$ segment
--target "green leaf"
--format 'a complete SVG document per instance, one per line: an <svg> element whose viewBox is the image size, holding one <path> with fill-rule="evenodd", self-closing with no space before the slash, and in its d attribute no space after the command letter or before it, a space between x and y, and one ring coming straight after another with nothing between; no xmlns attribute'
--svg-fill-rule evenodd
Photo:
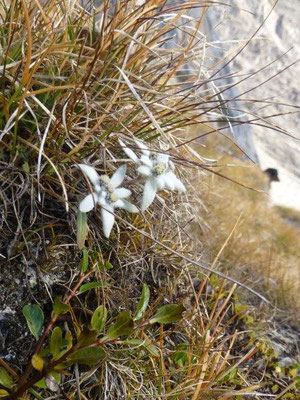
<svg viewBox="0 0 300 400"><path fill-rule="evenodd" d="M96 330L92 330L85 326L82 331L80 331L79 335L78 335L76 347L78 348L83 346L87 346L95 342L98 333Z"/></svg>
<svg viewBox="0 0 300 400"><path fill-rule="evenodd" d="M228 375L228 380L230 381L236 377L238 372L238 369L237 368L233 368L233 369Z"/></svg>
<svg viewBox="0 0 300 400"><path fill-rule="evenodd" d="M110 262L106 261L104 264L100 262L95 265L95 269L96 268L101 271L109 270L114 268L114 267Z"/></svg>
<svg viewBox="0 0 300 400"><path fill-rule="evenodd" d="M39 351L39 355L44 358L46 358L49 354L50 356L50 352L49 345L44 347Z"/></svg>
<svg viewBox="0 0 300 400"><path fill-rule="evenodd" d="M70 306L66 304L61 301L62 297L63 296L57 296L54 300L53 307L53 311L56 317L60 316L59 315L67 313L70 309Z"/></svg>
<svg viewBox="0 0 300 400"><path fill-rule="evenodd" d="M147 339L143 340L139 339L129 339L122 341L118 342L118 343L136 347L139 348L139 347L143 349L143 350L147 350L152 356L156 357L160 355L160 353L159 349L155 345L151 343L151 341Z"/></svg>
<svg viewBox="0 0 300 400"><path fill-rule="evenodd" d="M99 333L103 331L105 326L105 324L107 317L107 311L105 307L106 306L100 305L94 312L92 317L91 320L91 327Z"/></svg>
<svg viewBox="0 0 300 400"><path fill-rule="evenodd" d="M44 321L44 315L42 310L39 305L33 304L35 305L28 305L24 306L22 311L24 316L25 316L28 327L30 331L36 339L37 341L41 332Z"/></svg>
<svg viewBox="0 0 300 400"><path fill-rule="evenodd" d="M72 347L73 341L72 335L70 331L68 330L67 330L65 335L65 339L67 343L66 351L67 349L67 351Z"/></svg>
<svg viewBox="0 0 300 400"><path fill-rule="evenodd" d="M279 390L279 386L276 384L272 386L271 389L273 394L277 392Z"/></svg>
<svg viewBox="0 0 300 400"><path fill-rule="evenodd" d="M183 343L176 346L176 352L172 357L172 358L179 366L183 367L186 363L188 360L188 345L184 343Z"/></svg>
<svg viewBox="0 0 300 400"><path fill-rule="evenodd" d="M31 361L32 365L36 370L41 371L43 370L44 366L44 361L42 357L38 354L34 354Z"/></svg>
<svg viewBox="0 0 300 400"><path fill-rule="evenodd" d="M160 352L157 346L153 344L149 341L146 341L145 346L144 344L145 350L147 350L153 357L157 357L160 356Z"/></svg>
<svg viewBox="0 0 300 400"><path fill-rule="evenodd" d="M88 267L88 251L85 249L83 249L82 254L83 252L82 256L83 255L81 262L81 272L84 273L87 271Z"/></svg>
<svg viewBox="0 0 300 400"><path fill-rule="evenodd" d="M61 357L71 349L73 343L73 339L70 331L67 330L64 338L58 338L59 342L61 339L61 343L59 347L57 345L57 348L54 350L53 348L53 359L56 360L60 359ZM57 353L54 352L58 350L58 348L60 348L59 352ZM54 347L54 342L53 345Z"/></svg>
<svg viewBox="0 0 300 400"><path fill-rule="evenodd" d="M134 320L138 320L142 317L144 313L147 308L150 298L150 292L149 287L145 284L144 283L142 290L141 296L135 313L134 316Z"/></svg>
<svg viewBox="0 0 300 400"><path fill-rule="evenodd" d="M79 292L82 293L89 290L100 287L106 287L108 286L107 282L103 282L93 281L95 282L91 282L81 285L79 289Z"/></svg>
<svg viewBox="0 0 300 400"><path fill-rule="evenodd" d="M3 367L0 367L0 384L5 387L7 388L11 388L13 385L13 380L11 376L8 373Z"/></svg>
<svg viewBox="0 0 300 400"><path fill-rule="evenodd" d="M110 262L106 261L104 265L105 269L108 270L115 268L114 267Z"/></svg>
<svg viewBox="0 0 300 400"><path fill-rule="evenodd" d="M135 347L143 347L143 346L145 342L145 340L137 339L125 339L127 340L119 341L118 342L119 344L132 346Z"/></svg>
<svg viewBox="0 0 300 400"><path fill-rule="evenodd" d="M182 315L185 310L185 307L181 304L169 304L171 305L167 305L160 307L154 317L150 319L150 324L159 323L164 324L176 322L182 318Z"/></svg>
<svg viewBox="0 0 300 400"><path fill-rule="evenodd" d="M83 249L88 232L87 214L85 213L83 213L78 210L77 217L77 243L80 250Z"/></svg>
<svg viewBox="0 0 300 400"><path fill-rule="evenodd" d="M22 168L25 173L29 173L30 171L29 163L26 161L25 161L22 166Z"/></svg>
<svg viewBox="0 0 300 400"><path fill-rule="evenodd" d="M69 364L70 362L73 363L85 364L86 365L92 366L99 363L99 361L105 357L105 353L103 349L95 346L91 347L88 347L80 349L72 354L69 358L67 362Z"/></svg>
<svg viewBox="0 0 300 400"><path fill-rule="evenodd" d="M50 340L50 351L54 358L55 359L56 357L60 352L62 345L62 331L60 327L55 327L52 333Z"/></svg>
<svg viewBox="0 0 300 400"><path fill-rule="evenodd" d="M0 398L5 397L9 395L9 392L5 391L7 390L1 389L0 390Z"/></svg>
<svg viewBox="0 0 300 400"><path fill-rule="evenodd" d="M116 321L108 330L106 335L105 338L106 340L107 338L112 339L117 338L124 335L130 335L133 331L134 326L134 322L129 312L123 311L117 316Z"/></svg>

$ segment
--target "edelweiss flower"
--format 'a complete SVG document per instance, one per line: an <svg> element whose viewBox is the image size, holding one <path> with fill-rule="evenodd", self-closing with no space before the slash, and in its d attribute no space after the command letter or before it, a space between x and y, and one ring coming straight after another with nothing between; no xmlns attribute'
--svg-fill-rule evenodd
<svg viewBox="0 0 300 400"><path fill-rule="evenodd" d="M110 179L108 175L99 175L93 167L83 164L79 164L80 169L85 173L93 185L94 191L85 197L79 204L79 210L86 213L93 209L98 203L101 207L101 212L104 236L108 238L109 236L115 220L114 211L115 208L121 208L133 213L137 213L138 211L137 207L126 200L125 199L131 195L131 191L125 188L118 188L124 179L126 171L126 165L121 165Z"/></svg>
<svg viewBox="0 0 300 400"><path fill-rule="evenodd" d="M138 166L137 171L142 175L146 177L146 182L144 188L141 210L144 211L150 206L153 201L158 190L166 189L169 190L177 190L181 192L185 192L185 188L182 182L178 179L174 173L175 167L173 163L169 158L170 155L150 152L146 145L136 140L135 142L142 152L142 156L140 158L119 139L119 142L127 156L135 162Z"/></svg>

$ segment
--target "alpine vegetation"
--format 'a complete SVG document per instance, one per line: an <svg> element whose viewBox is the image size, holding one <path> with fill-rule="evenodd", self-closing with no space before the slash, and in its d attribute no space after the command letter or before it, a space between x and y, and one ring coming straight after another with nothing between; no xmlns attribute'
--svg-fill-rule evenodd
<svg viewBox="0 0 300 400"><path fill-rule="evenodd" d="M267 228L263 227L267 214L264 207L256 204L256 190L249 190L249 200L241 190L258 184L252 165L242 164L241 153L226 134L231 126L260 125L266 128L276 127L266 112L266 101L247 97L226 96L230 87L223 85L224 63L230 65L229 54L221 61L218 54L223 42L211 41L205 23L213 7L233 8L213 1L104 0L58 1L54 0L1 0L0 5L0 268L0 397L8 400L74 398L97 400L148 399L273 398L297 399L299 367L296 336L285 315L275 309L256 288L276 304L283 285L273 286L279 271L298 264L299 234L280 229L273 215ZM169 191L188 192L184 202L173 204ZM238 104L240 118L231 120L229 110ZM230 75L238 87L244 70ZM162 193L167 203L162 207L155 197ZM239 173L236 164L242 165L249 183ZM165 144L173 144L172 155L164 149ZM287 337L286 346L277 345L281 337ZM114 220L118 223L118 235L113 235ZM295 319L294 296L290 316ZM177 168L175 154L183 164ZM257 73L246 71L245 79ZM228 158L228 153L238 155L235 159ZM282 357L274 351L282 347ZM292 244L288 255L286 241ZM250 293L245 297L242 288Z"/></svg>
<svg viewBox="0 0 300 400"><path fill-rule="evenodd" d="M91 211L98 203L101 207L101 214L104 234L107 239L110 235L115 220L114 211L115 208L120 208L133 213L137 213L138 211L137 207L126 200L131 194L131 190L121 187L119 187L123 181L126 173L126 164L120 166L110 179L108 175L101 175L100 177L93 167L83 164L79 164L80 169L85 173L93 185L94 191L85 197L79 204L79 211L85 213Z"/></svg>
<svg viewBox="0 0 300 400"><path fill-rule="evenodd" d="M156 152L151 152L146 145L137 140L135 140L136 145L141 149L142 154L140 158L119 139L119 142L127 156L136 164L138 173L146 179L143 192L143 197L141 206L141 210L144 211L152 204L158 190L176 190L182 192L186 191L185 187L182 182L178 179L174 173L175 167L173 162L169 159L169 155Z"/></svg>

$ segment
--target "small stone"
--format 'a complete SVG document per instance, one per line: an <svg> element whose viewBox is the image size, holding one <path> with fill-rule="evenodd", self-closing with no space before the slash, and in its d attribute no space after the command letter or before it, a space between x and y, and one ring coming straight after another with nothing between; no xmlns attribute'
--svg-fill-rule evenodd
<svg viewBox="0 0 300 400"><path fill-rule="evenodd" d="M4 308L1 312L1 314L15 314L15 311L13 310L8 306L6 306L5 309Z"/></svg>

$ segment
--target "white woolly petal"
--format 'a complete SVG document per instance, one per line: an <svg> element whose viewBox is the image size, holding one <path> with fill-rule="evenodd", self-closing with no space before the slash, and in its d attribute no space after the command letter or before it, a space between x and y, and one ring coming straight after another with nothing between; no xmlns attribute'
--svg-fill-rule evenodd
<svg viewBox="0 0 300 400"><path fill-rule="evenodd" d="M123 188L118 188L112 193L114 193L121 199L129 197L131 195L131 191L129 189Z"/></svg>
<svg viewBox="0 0 300 400"><path fill-rule="evenodd" d="M162 174L160 175L155 178L158 189L162 190L163 189L165 188L166 184L166 178L165 180L166 175L164 174Z"/></svg>
<svg viewBox="0 0 300 400"><path fill-rule="evenodd" d="M176 170L175 169L175 166L173 162L170 160L169 161L169 166L172 171Z"/></svg>
<svg viewBox="0 0 300 400"><path fill-rule="evenodd" d="M147 166L151 168L153 167L153 163L148 156L144 155L142 155L140 159L140 163L141 162Z"/></svg>
<svg viewBox="0 0 300 400"><path fill-rule="evenodd" d="M157 156L157 162L160 163L167 163L169 160L169 155L167 154L162 153L158 153Z"/></svg>
<svg viewBox="0 0 300 400"><path fill-rule="evenodd" d="M103 190L102 189L98 195L98 203L101 204L102 204L101 201L103 201L104 199L104 202L107 195L107 191Z"/></svg>
<svg viewBox="0 0 300 400"><path fill-rule="evenodd" d="M105 201L105 196L99 196L98 199L98 204L102 206L106 206L107 204L106 199Z"/></svg>
<svg viewBox="0 0 300 400"><path fill-rule="evenodd" d="M147 156L151 155L150 154L150 151L146 145L138 140L135 140L136 145L141 149L143 154Z"/></svg>
<svg viewBox="0 0 300 400"><path fill-rule="evenodd" d="M123 199L119 199L114 202L113 203L113 207L116 208L124 208L124 201Z"/></svg>
<svg viewBox="0 0 300 400"><path fill-rule="evenodd" d="M174 180L175 185L175 189L181 192L186 192L186 189L182 182L175 176L175 182Z"/></svg>
<svg viewBox="0 0 300 400"><path fill-rule="evenodd" d="M165 183L166 188L172 191L175 189L175 182L176 176L170 171L165 174Z"/></svg>
<svg viewBox="0 0 300 400"><path fill-rule="evenodd" d="M113 214L112 214L114 211L114 207L111 205L107 204L106 206L101 208L102 222L103 229L104 235L107 238L109 238L112 228L114 224L115 218Z"/></svg>
<svg viewBox="0 0 300 400"><path fill-rule="evenodd" d="M137 164L139 164L139 160L136 154L129 148L119 139L120 140L118 140L123 150L129 158Z"/></svg>
<svg viewBox="0 0 300 400"><path fill-rule="evenodd" d="M137 168L137 170L141 175L149 177L150 175L151 177L151 169L147 166L141 166Z"/></svg>
<svg viewBox="0 0 300 400"><path fill-rule="evenodd" d="M94 186L99 185L99 181L100 179L98 174L94 168L90 166L83 164L78 164L79 168L84 172Z"/></svg>
<svg viewBox="0 0 300 400"><path fill-rule="evenodd" d="M139 211L137 207L129 202L123 199L120 199L113 203L114 207L121 208L129 212L134 213L138 213Z"/></svg>
<svg viewBox="0 0 300 400"><path fill-rule="evenodd" d="M82 212L88 212L92 210L96 205L98 201L98 195L95 193L91 193L82 200L79 205L79 210Z"/></svg>
<svg viewBox="0 0 300 400"><path fill-rule="evenodd" d="M144 186L143 196L141 208L143 212L144 211L150 206L154 199L156 194L157 190L156 178L152 177L148 178Z"/></svg>
<svg viewBox="0 0 300 400"><path fill-rule="evenodd" d="M139 211L137 207L131 203L126 200L122 200L123 202L123 206L122 208L127 211L133 213L138 213Z"/></svg>
<svg viewBox="0 0 300 400"><path fill-rule="evenodd" d="M125 176L127 167L126 164L123 164L123 165L119 167L115 173L113 175L110 180L110 184L115 188L119 186L123 181Z"/></svg>
<svg viewBox="0 0 300 400"><path fill-rule="evenodd" d="M174 189L182 192L185 192L186 190L185 186L183 184L176 176L173 172L169 171L167 175L171 178L167 180L169 181L168 182L172 181L174 185Z"/></svg>

